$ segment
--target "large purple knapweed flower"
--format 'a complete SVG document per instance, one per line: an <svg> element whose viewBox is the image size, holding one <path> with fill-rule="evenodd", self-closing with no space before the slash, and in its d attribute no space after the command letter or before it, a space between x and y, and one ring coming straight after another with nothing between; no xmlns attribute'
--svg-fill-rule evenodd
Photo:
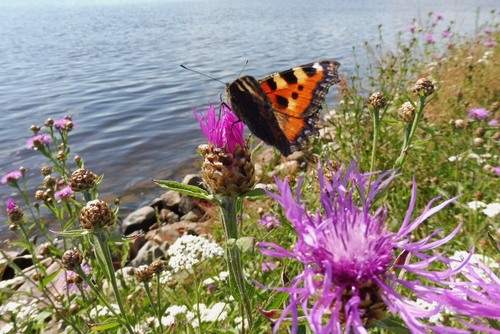
<svg viewBox="0 0 500 334"><path fill-rule="evenodd" d="M432 252L438 247L450 241L459 231L461 224L442 239L432 240L441 230L436 231L421 239L413 239L411 234L430 217L455 200L455 197L433 207L435 199L428 203L423 212L412 220L413 212L416 202L416 186L414 182L408 210L397 233L389 231L386 223L387 209L383 207L375 209L372 202L395 176L392 171L384 173L367 188L369 174L362 174L353 163L326 177L320 167L318 171L321 209L315 213L308 212L301 198L300 192L303 180L299 182L295 197L287 181L276 180L279 194L268 193L284 208L286 216L297 232L297 241L291 251L273 243L258 243L262 254L274 257L295 259L301 263L304 269L287 286L270 288L290 294L289 303L276 320L274 332L278 331L281 323L292 321L292 331L296 332L300 319L306 319L314 333L367 333L367 327L386 317L387 312L400 316L412 333L425 333L429 330L436 332L450 332L450 328L434 326L425 321L445 308L454 311L469 308L467 315L473 317L490 314L483 311L478 300L460 300L460 309L453 298L463 297L463 293L454 289L460 271L467 263L468 258L458 264L457 269L450 268L448 259L441 254ZM437 305L432 311L421 305L421 301ZM453 328L454 333L461 332Z"/></svg>
<svg viewBox="0 0 500 334"><path fill-rule="evenodd" d="M5 184L10 183L17 182L17 180L21 178L23 174L22 173L21 171L12 171L7 173L1 178L0 182L1 184Z"/></svg>
<svg viewBox="0 0 500 334"><path fill-rule="evenodd" d="M35 150L41 148L46 145L50 144L52 142L52 138L47 134L41 133L34 135L28 140L27 144L27 148Z"/></svg>
<svg viewBox="0 0 500 334"><path fill-rule="evenodd" d="M220 108L220 113L217 117L215 108L210 103L208 112L203 115L198 114L195 109L193 111L200 124L200 127L210 144L220 148L225 148L228 152L233 152L236 146L244 147L244 138L243 133L244 129L244 125L232 112L225 104L222 104Z"/></svg>
<svg viewBox="0 0 500 334"><path fill-rule="evenodd" d="M478 107L480 108L472 108L468 110L468 116L469 118L473 118L477 120L483 120L489 117L490 115L490 111L484 108Z"/></svg>

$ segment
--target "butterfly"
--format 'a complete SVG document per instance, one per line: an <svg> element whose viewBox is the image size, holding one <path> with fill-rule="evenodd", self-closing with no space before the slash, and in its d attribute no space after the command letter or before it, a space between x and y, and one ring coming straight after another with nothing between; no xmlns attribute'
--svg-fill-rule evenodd
<svg viewBox="0 0 500 334"><path fill-rule="evenodd" d="M246 124L252 133L266 143L275 147L286 157L293 152L302 149L302 144L307 140L309 136L318 134L317 124L322 106L323 99L332 84L340 82L337 70L341 63L333 60L322 60L275 73L258 80L251 76L244 76L239 78L232 83L226 85L226 93L231 109L238 118Z"/></svg>

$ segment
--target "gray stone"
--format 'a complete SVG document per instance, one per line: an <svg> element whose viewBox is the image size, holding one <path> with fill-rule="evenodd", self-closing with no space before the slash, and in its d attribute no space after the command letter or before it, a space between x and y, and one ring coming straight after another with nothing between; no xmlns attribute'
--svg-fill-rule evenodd
<svg viewBox="0 0 500 334"><path fill-rule="evenodd" d="M136 257L130 262L130 266L137 267L143 265L148 265L156 259L166 259L166 252L170 244L166 243L159 244L152 240L148 240L144 245L139 251Z"/></svg>
<svg viewBox="0 0 500 334"><path fill-rule="evenodd" d="M181 201L181 196L178 192L172 191L168 190L170 191L165 192L161 197L163 201L164 205L164 207L170 209L171 211L178 212L179 208L179 205Z"/></svg>
<svg viewBox="0 0 500 334"><path fill-rule="evenodd" d="M156 212L153 208L149 206L145 206L133 212L126 217L122 225L123 232L125 235L129 235L136 231L141 231L139 230L147 231L153 224L157 222Z"/></svg>

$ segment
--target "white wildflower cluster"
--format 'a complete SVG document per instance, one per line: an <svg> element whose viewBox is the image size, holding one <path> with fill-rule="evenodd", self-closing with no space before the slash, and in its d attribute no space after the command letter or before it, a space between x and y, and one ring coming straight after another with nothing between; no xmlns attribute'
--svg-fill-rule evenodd
<svg viewBox="0 0 500 334"><path fill-rule="evenodd" d="M467 204L471 209L475 211L479 210L488 217L493 218L499 215L500 213L500 203L496 203L496 202L488 204L485 203L481 201L472 201Z"/></svg>
<svg viewBox="0 0 500 334"><path fill-rule="evenodd" d="M198 264L206 260L223 256L224 250L217 244L202 237L186 235L180 238L168 249L167 253L170 257L169 266L174 273L184 270L190 271Z"/></svg>
<svg viewBox="0 0 500 334"><path fill-rule="evenodd" d="M199 321L204 322L210 322L223 321L227 318L226 303L219 302L215 304L211 307L207 307L205 304L201 303L194 306L194 311L188 311L186 314L186 318L190 324L194 328L198 328L200 325ZM199 318L197 317L199 312Z"/></svg>
<svg viewBox="0 0 500 334"><path fill-rule="evenodd" d="M248 324L248 320L244 317L239 316L233 319L234 323L239 333L246 332L247 332L249 327Z"/></svg>
<svg viewBox="0 0 500 334"><path fill-rule="evenodd" d="M29 324L34 322L36 318L38 318L41 310L37 309L37 304L27 300L20 301L10 301L0 306L0 319L6 322L0 329L0 334L5 334L18 333L19 330L23 331L26 330ZM44 321L41 318L40 321Z"/></svg>
<svg viewBox="0 0 500 334"><path fill-rule="evenodd" d="M499 263L492 258L485 255L473 254L469 259L468 263L474 266L471 268L467 268L467 267L462 270L465 273L479 275L483 280L488 281L490 272L492 271L497 272L500 266ZM456 261L451 263L452 269L456 269L464 260L468 258L469 253L464 251L455 251L453 255L449 259ZM469 269L472 269L473 272L471 273Z"/></svg>
<svg viewBox="0 0 500 334"><path fill-rule="evenodd" d="M203 281L203 285L206 286L222 282L228 282L229 280L229 272L227 271L222 271L216 276L209 278L208 278Z"/></svg>
<svg viewBox="0 0 500 334"><path fill-rule="evenodd" d="M97 305L95 308L91 309L90 313L89 314L92 319L103 318L108 318L113 316L113 314L111 310L110 310L105 306L101 305ZM119 314L120 310L117 304L110 304L110 305L115 312Z"/></svg>
<svg viewBox="0 0 500 334"><path fill-rule="evenodd" d="M173 281L174 279L174 277L170 271L166 270L164 270L160 275L159 282L160 280L160 284L165 285Z"/></svg>

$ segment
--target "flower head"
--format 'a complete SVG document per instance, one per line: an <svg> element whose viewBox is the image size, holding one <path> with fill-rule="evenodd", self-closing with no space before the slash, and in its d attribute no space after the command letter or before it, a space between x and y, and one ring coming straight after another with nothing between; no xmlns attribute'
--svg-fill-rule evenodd
<svg viewBox="0 0 500 334"><path fill-rule="evenodd" d="M73 191L69 185L67 185L55 192L55 198L58 200L68 200L72 197L74 192Z"/></svg>
<svg viewBox="0 0 500 334"><path fill-rule="evenodd" d="M255 172L250 153L245 145L243 135L243 125L231 111L227 106L223 104L221 110L219 117L216 118L215 109L211 104L208 112L204 116L198 115L195 110L194 113L200 124L200 127L204 133L207 139L209 144L200 145L198 149L204 159L201 171L201 175L205 185L214 194L229 197L237 196L246 192L251 189L255 182L254 177Z"/></svg>
<svg viewBox="0 0 500 334"><path fill-rule="evenodd" d="M54 123L54 127L58 130L63 131L63 130L67 131L71 131L75 126L72 120L72 117L67 115L62 118L55 121Z"/></svg>
<svg viewBox="0 0 500 334"><path fill-rule="evenodd" d="M41 133L33 135L28 141L27 144L27 148L30 149L35 150L43 148L44 146L49 144L52 142L52 138L47 134Z"/></svg>
<svg viewBox="0 0 500 334"><path fill-rule="evenodd" d="M220 109L220 113L218 117L216 115L216 110L211 104L207 113L203 115L198 114L195 109L193 111L195 116L200 123L200 127L207 139L209 144L219 148L224 148L229 152L233 153L237 145L243 148L245 144L243 135L244 125L232 112L226 105L222 104Z"/></svg>
<svg viewBox="0 0 500 334"><path fill-rule="evenodd" d="M490 38L485 42L484 41L484 45L489 47L493 47L497 45L497 42L494 40Z"/></svg>
<svg viewBox="0 0 500 334"><path fill-rule="evenodd" d="M172 268L172 272L176 273L184 270L191 271L195 266L204 261L214 258L223 256L224 252L222 248L217 244L206 239L206 238L190 235L184 235L175 241L175 242L168 250L166 254L170 256L169 263L169 267Z"/></svg>
<svg viewBox="0 0 500 334"><path fill-rule="evenodd" d="M433 43L435 42L435 38L432 34L428 33L425 33L424 36L424 40L428 43Z"/></svg>
<svg viewBox="0 0 500 334"><path fill-rule="evenodd" d="M479 107L477 108L472 108L468 110L468 116L469 118L473 118L477 120L483 120L489 117L490 115L490 111L485 108Z"/></svg>
<svg viewBox="0 0 500 334"><path fill-rule="evenodd" d="M0 182L1 184L14 183L12 184L17 183L17 180L21 178L23 175L21 171L12 171L7 173L1 178Z"/></svg>
<svg viewBox="0 0 500 334"><path fill-rule="evenodd" d="M447 38L451 36L453 34L448 30L444 30L441 32L441 36Z"/></svg>
<svg viewBox="0 0 500 334"><path fill-rule="evenodd" d="M12 198L8 198L10 199L7 199L5 203L6 203L7 211L9 220L13 223L17 223L22 222L24 216L24 212L22 210L15 202Z"/></svg>
<svg viewBox="0 0 500 334"><path fill-rule="evenodd" d="M408 30L413 33L414 33L417 27L415 24L413 24L409 26L408 25L407 30Z"/></svg>
<svg viewBox="0 0 500 334"><path fill-rule="evenodd" d="M292 258L302 263L304 270L293 279L287 287L273 288L290 294L290 303L276 321L275 332L279 329L280 324L291 314L294 332L297 328L299 317L305 317L314 333L366 333L366 327L384 318L387 312L399 314L411 332L420 333L430 329L445 332L450 329L445 327L438 329L424 322L445 307L454 311L460 310L452 298L464 295L452 289L456 282L455 277L467 260L462 261L459 269L435 270L440 266L449 267L451 260L441 255L429 255L433 250L449 241L459 231L460 225L450 234L438 240L431 240L439 230L420 240L412 240L409 235L429 218L457 198L451 199L433 207L434 199L426 207L421 215L411 220L416 202L416 186L414 182L409 209L398 232L389 232L385 222L387 211L384 207L376 209L372 207L376 195L395 177L392 171L384 173L365 190L370 175L361 173L353 163L346 168L342 168L326 177L319 167L320 202L323 210L313 213L308 212L300 197L301 179L295 197L286 181L276 181L280 194L268 194L282 205L286 216L297 232L297 241L291 252L274 243L259 243L260 251L266 255L281 258ZM481 305L473 300L461 300L461 307L472 310L466 315L473 317L491 314L479 310ZM429 304L437 302L437 309L430 310L416 303L417 297ZM397 260L400 254L415 261L407 263ZM402 278L397 274L401 269L410 274ZM489 305L486 310L494 311ZM359 197L359 203L354 200Z"/></svg>
<svg viewBox="0 0 500 334"><path fill-rule="evenodd" d="M85 229L94 229L103 228L109 226L113 224L115 220L115 215L110 205L102 200L97 199L87 202L80 212L80 220L81 226Z"/></svg>
<svg viewBox="0 0 500 334"><path fill-rule="evenodd" d="M411 102L404 102L398 110L398 117L401 121L406 122L411 122L414 120L416 112L415 108Z"/></svg>
<svg viewBox="0 0 500 334"><path fill-rule="evenodd" d="M264 227L268 229L271 229L279 227L281 224L279 220L275 217L271 215L266 215L259 219L259 225Z"/></svg>

